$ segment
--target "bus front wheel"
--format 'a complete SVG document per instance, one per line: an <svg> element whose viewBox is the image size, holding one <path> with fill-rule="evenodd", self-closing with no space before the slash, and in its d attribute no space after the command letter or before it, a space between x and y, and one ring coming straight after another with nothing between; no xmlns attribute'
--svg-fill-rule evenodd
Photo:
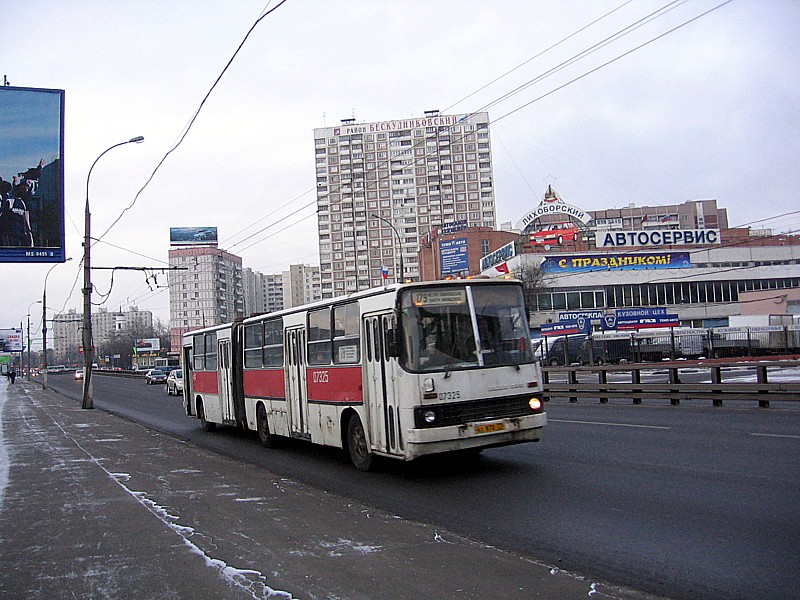
<svg viewBox="0 0 800 600"><path fill-rule="evenodd" d="M372 465L373 455L369 449L367 443L366 434L360 419L357 415L353 415L348 422L347 444L351 461L356 468L361 471L369 471Z"/></svg>

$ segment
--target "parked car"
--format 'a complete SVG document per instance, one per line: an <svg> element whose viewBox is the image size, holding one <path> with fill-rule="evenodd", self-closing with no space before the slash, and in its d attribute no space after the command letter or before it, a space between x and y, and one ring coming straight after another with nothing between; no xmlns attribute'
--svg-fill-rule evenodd
<svg viewBox="0 0 800 600"><path fill-rule="evenodd" d="M165 383L167 379L167 375L162 371L158 369L152 369L147 372L145 376L146 382L149 385L161 383Z"/></svg>
<svg viewBox="0 0 800 600"><path fill-rule="evenodd" d="M178 368L171 371L168 376L166 382L166 390L168 395L181 395L183 392L183 375L182 370Z"/></svg>
<svg viewBox="0 0 800 600"><path fill-rule="evenodd" d="M580 362L580 353L581 345L586 338L583 334L576 336L560 337L549 342L546 354L544 358L544 364L551 366L561 366Z"/></svg>
<svg viewBox="0 0 800 600"><path fill-rule="evenodd" d="M554 223L546 225L543 229L533 234L530 239L536 245L561 245L566 241L575 241L580 229L574 224L570 222L563 222L561 223Z"/></svg>
<svg viewBox="0 0 800 600"><path fill-rule="evenodd" d="M82 368L81 369L77 369L74 374L74 379L77 380L82 380L84 376L84 372Z"/></svg>

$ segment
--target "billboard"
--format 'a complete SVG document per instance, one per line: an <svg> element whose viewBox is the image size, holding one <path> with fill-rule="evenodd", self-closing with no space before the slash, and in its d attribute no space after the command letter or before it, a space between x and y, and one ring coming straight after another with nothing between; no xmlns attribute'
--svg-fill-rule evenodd
<svg viewBox="0 0 800 600"><path fill-rule="evenodd" d="M603 271L666 269L678 269L691 268L689 252L653 252L654 253L586 255L570 255L548 256L540 266L543 273L571 273Z"/></svg>
<svg viewBox="0 0 800 600"><path fill-rule="evenodd" d="M23 345L23 330L18 328L13 329L0 329L0 352L22 352L24 348Z"/></svg>
<svg viewBox="0 0 800 600"><path fill-rule="evenodd" d="M64 173L63 156L64 90L0 86L0 202L0 262L63 262L65 258L64 231Z"/></svg>
<svg viewBox="0 0 800 600"><path fill-rule="evenodd" d="M441 241L439 245L440 253L441 276L465 274L469 272L469 265L467 249L467 238L459 238L457 239Z"/></svg>
<svg viewBox="0 0 800 600"><path fill-rule="evenodd" d="M147 354L160 351L160 338L147 338L145 339L140 339L136 340L134 349L136 354Z"/></svg>
<svg viewBox="0 0 800 600"><path fill-rule="evenodd" d="M170 228L170 246L206 245L217 245L218 239L217 227L178 227L174 228Z"/></svg>

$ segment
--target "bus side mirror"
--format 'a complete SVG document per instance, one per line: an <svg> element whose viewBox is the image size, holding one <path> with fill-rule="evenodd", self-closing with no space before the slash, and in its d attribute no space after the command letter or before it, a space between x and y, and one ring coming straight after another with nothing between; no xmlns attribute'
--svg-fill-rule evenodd
<svg viewBox="0 0 800 600"><path fill-rule="evenodd" d="M388 355L393 358L396 358L400 356L400 346L397 337L395 329L388 329L387 332L387 340L386 338Z"/></svg>

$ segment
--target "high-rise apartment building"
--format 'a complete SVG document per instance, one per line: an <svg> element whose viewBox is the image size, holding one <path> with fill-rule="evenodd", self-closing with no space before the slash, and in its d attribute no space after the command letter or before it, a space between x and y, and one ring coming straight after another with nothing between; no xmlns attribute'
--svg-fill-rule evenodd
<svg viewBox="0 0 800 600"><path fill-rule="evenodd" d="M289 271L282 272L284 285L283 286L283 303L285 308L289 308L314 302L322 299L320 271L320 267L301 264L290 265Z"/></svg>
<svg viewBox="0 0 800 600"><path fill-rule="evenodd" d="M279 311L284 308L284 290L285 284L282 273L266 274L244 267L243 273L245 316Z"/></svg>
<svg viewBox="0 0 800 600"><path fill-rule="evenodd" d="M488 112L465 115L442 115L430 110L425 117L357 124L354 119L343 120L340 126L314 129L317 185L318 227L322 297L327 298L383 284L384 268L390 281L419 278L418 252L420 239L435 226L462 222L466 226L496 226L496 216Z"/></svg>
<svg viewBox="0 0 800 600"><path fill-rule="evenodd" d="M272 312L313 302L321 299L320 273L319 267L301 264L290 265L289 270L273 274L264 274L249 268L243 269L243 278L245 302L245 314L248 315Z"/></svg>
<svg viewBox="0 0 800 600"><path fill-rule="evenodd" d="M244 316L244 295L242 279L242 258L213 246L186 246L169 249L169 265L179 269L170 272L169 290L170 298L170 335L173 352L181 347L182 335L188 331L231 321L236 318Z"/></svg>

